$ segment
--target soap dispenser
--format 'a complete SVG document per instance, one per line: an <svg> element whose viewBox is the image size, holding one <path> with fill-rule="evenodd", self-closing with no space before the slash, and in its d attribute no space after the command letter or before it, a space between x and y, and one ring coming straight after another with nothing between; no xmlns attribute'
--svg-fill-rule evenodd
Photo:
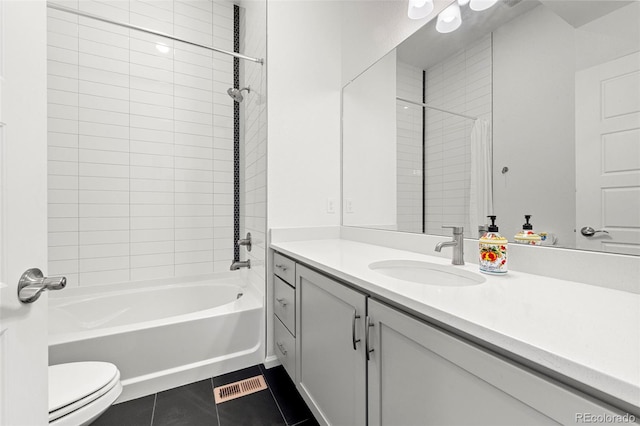
<svg viewBox="0 0 640 426"><path fill-rule="evenodd" d="M521 231L515 235L514 240L515 242L520 244L535 245L541 245L542 237L534 232L533 229L533 225L529 223L531 215L524 215L526 223L522 227Z"/></svg>
<svg viewBox="0 0 640 426"><path fill-rule="evenodd" d="M487 216L492 222L487 231L479 240L479 268L481 272L491 274L503 274L507 272L507 252L508 240L498 233L499 228L495 224L496 216Z"/></svg>

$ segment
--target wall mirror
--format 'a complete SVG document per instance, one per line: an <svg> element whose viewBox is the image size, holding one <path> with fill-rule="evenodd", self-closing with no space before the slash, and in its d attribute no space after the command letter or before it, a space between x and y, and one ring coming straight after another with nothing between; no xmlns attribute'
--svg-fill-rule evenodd
<svg viewBox="0 0 640 426"><path fill-rule="evenodd" d="M528 214L536 232L548 234L542 245L640 255L640 1L499 0L492 8L478 13L460 5L462 24L455 32L440 34L432 20L343 88L343 225L439 235L450 235L441 225L464 225L466 237L476 238L487 214L496 214L501 233L512 241Z"/></svg>

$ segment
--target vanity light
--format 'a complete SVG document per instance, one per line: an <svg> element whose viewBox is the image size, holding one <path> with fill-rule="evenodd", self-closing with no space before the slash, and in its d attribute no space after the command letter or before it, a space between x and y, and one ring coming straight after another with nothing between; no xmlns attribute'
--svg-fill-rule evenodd
<svg viewBox="0 0 640 426"><path fill-rule="evenodd" d="M478 11L482 11L487 9L491 7L497 3L497 0L470 0L470 6L471 10Z"/></svg>
<svg viewBox="0 0 640 426"><path fill-rule="evenodd" d="M409 0L408 12L408 17L415 20L424 18L432 12L434 8L433 0Z"/></svg>
<svg viewBox="0 0 640 426"><path fill-rule="evenodd" d="M462 21L461 18L460 6L459 6L458 2L454 2L438 15L436 26L436 30L441 33L449 33L455 30L460 27Z"/></svg>

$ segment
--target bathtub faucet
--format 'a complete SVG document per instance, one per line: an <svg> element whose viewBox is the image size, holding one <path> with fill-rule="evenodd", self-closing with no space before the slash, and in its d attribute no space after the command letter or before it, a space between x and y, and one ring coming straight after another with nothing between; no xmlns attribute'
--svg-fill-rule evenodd
<svg viewBox="0 0 640 426"><path fill-rule="evenodd" d="M250 261L251 260L248 260L244 261L235 261L231 264L230 269L231 270L237 270L243 267L247 267L249 269L251 268Z"/></svg>
<svg viewBox="0 0 640 426"><path fill-rule="evenodd" d="M239 239L237 242L238 246L246 246L248 252L249 251L250 253L252 246L252 241L251 234L249 231L246 235L246 238L242 239Z"/></svg>

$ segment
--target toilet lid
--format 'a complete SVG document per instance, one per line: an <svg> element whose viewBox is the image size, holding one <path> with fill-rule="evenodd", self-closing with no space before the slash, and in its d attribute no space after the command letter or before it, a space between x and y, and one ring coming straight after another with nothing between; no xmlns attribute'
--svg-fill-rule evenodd
<svg viewBox="0 0 640 426"><path fill-rule="evenodd" d="M103 362L76 362L49 366L49 414L63 407L70 405L99 391L109 384L114 385L119 379L119 372L114 364Z"/></svg>

